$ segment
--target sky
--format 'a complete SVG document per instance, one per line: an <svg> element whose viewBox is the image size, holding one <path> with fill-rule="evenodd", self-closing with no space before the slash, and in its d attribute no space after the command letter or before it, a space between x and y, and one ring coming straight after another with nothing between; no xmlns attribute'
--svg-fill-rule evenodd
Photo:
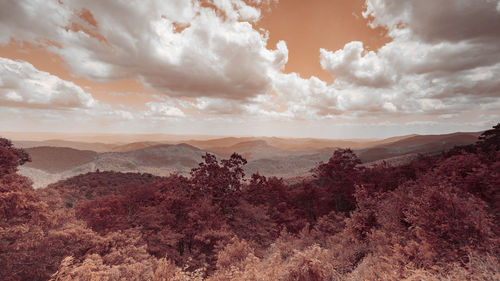
<svg viewBox="0 0 500 281"><path fill-rule="evenodd" d="M199 0L85 0L1 0L0 5L0 132L126 133L131 134L156 133L175 134L333 138L379 138L416 133L427 134L486 130L500 121L500 0Z"/></svg>

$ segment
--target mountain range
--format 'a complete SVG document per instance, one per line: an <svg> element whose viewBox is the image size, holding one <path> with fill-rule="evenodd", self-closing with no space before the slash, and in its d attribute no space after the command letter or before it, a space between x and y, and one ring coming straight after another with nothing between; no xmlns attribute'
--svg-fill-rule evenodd
<svg viewBox="0 0 500 281"><path fill-rule="evenodd" d="M377 140L354 140L302 139L293 139L270 137L233 137L208 139L164 140L143 141L126 143L89 142L69 140L15 140L14 144L25 149L31 156L32 161L20 167L20 173L32 179L36 188L43 187L54 182L83 173L99 170L104 171L135 172L164 176L174 173L186 175L202 161L202 156L206 153L213 153L219 158L227 158L234 152L238 153L249 161L244 170L247 175L258 173L267 176L274 176L286 178L299 178L310 174L310 170L322 162L328 161L334 151L339 148L352 148L366 165L383 161L395 164L402 164L411 160L419 154L429 154L438 153L456 146L474 143L481 132L470 133L456 133L440 135L410 135Z"/></svg>

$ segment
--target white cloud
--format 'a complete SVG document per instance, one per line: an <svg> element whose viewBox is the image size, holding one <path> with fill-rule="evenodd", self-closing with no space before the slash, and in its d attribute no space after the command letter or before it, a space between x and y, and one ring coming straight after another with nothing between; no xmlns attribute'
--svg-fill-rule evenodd
<svg viewBox="0 0 500 281"><path fill-rule="evenodd" d="M61 9L60 4L56 1L47 1L39 0L30 2L14 0L5 0L1 2L0 17L0 44L7 44L11 38L33 42L42 39L51 39L59 37L63 31L64 26L60 26L61 23L67 22L71 18L72 12L67 9Z"/></svg>
<svg viewBox="0 0 500 281"><path fill-rule="evenodd" d="M112 116L114 116L121 120L133 120L135 116L134 115L134 114L129 111L121 110L111 110L109 115Z"/></svg>
<svg viewBox="0 0 500 281"><path fill-rule="evenodd" d="M144 114L148 116L165 117L184 117L185 115L183 111L175 106L168 102L158 103L160 102L150 102L146 104L148 110Z"/></svg>
<svg viewBox="0 0 500 281"><path fill-rule="evenodd" d="M37 69L28 62L16 61L5 58L0 58L0 101L3 106L42 108L62 109L63 108L90 108L97 105L97 101L88 93L75 84L61 79L51 74Z"/></svg>
<svg viewBox="0 0 500 281"><path fill-rule="evenodd" d="M36 69L32 64L22 61L16 61L0 57L0 110L20 108L31 118L36 115L43 120L51 122L74 119L100 122L104 120L108 120L122 121L135 119L146 112L136 112L129 108L116 108L108 104L99 103L91 94L86 92L79 86L69 81L64 80L47 72Z"/></svg>
<svg viewBox="0 0 500 281"><path fill-rule="evenodd" d="M260 10L248 5L248 4L241 0L214 0L213 3L217 8L224 12L225 16L229 19L234 21L234 20L255 21L260 18Z"/></svg>
<svg viewBox="0 0 500 281"><path fill-rule="evenodd" d="M408 28L416 38L428 43L437 43L445 41L452 42L458 42L468 40L488 41L493 40L498 41L498 31L500 28L500 19L496 11L496 7L500 1L496 0L443 0L439 1L427 0L366 0L367 10L362 14L366 17L369 16L373 17L372 26L383 26L388 28L394 37L401 29Z"/></svg>
<svg viewBox="0 0 500 281"><path fill-rule="evenodd" d="M363 55L364 50L362 42L354 41L345 45L344 49L333 52L330 52L324 49L320 49L320 61L323 69L334 74L335 78L340 80L365 86L369 86L378 88L390 86L395 78L395 73L391 71L390 63L383 60L387 58L381 58L373 51L368 51Z"/></svg>
<svg viewBox="0 0 500 281"><path fill-rule="evenodd" d="M321 50L321 65L337 79L330 87L336 88L336 95L340 109L347 111L413 114L451 114L479 108L500 98L500 83L493 78L500 75L500 38L497 33L500 28L500 15L495 12L496 1L482 0L473 1L459 0L433 1L377 0L366 0L367 9L363 15L372 17L372 26L384 26L394 39L375 52L364 49L362 42L349 42L342 50L333 51Z"/></svg>
<svg viewBox="0 0 500 281"><path fill-rule="evenodd" d="M6 93L5 98L5 99L10 101L19 102L23 101L23 97L16 92L14 91L10 91Z"/></svg>
<svg viewBox="0 0 500 281"><path fill-rule="evenodd" d="M50 50L62 56L76 75L99 81L105 81L120 78L138 78L152 88L173 97L212 97L228 99L241 100L268 92L272 85L270 73L282 69L287 60L288 51L284 42L280 42L274 51L266 48L267 36L252 28L250 22L256 21L260 16L260 10L240 0L218 0L213 2L214 6L225 14L225 18L221 17L215 10L209 7L204 7L196 1L185 0L167 1L150 1L146 4L140 1L106 1L94 0L85 2L73 0L65 1L61 4L53 1L17 0L9 1L2 8L3 13L9 16L0 17L1 43L7 43L9 38L41 43L52 42L57 44L48 44ZM89 10L98 25L94 26L77 15ZM51 17L40 17L39 14L47 14ZM183 31L177 30L178 26L184 26ZM35 41L41 38L49 41Z"/></svg>
<svg viewBox="0 0 500 281"><path fill-rule="evenodd" d="M336 78L331 85L315 77L304 79L297 73L282 73L288 58L287 44L282 41L268 50L266 31L257 31L252 26L261 16L259 6L262 1L224 0L209 1L215 9L191 0L152 1L85 1L69 0L65 1L7 0L0 5L0 44L7 44L11 38L42 45L63 58L70 67L72 74L98 81L107 81L125 78L139 79L147 86L168 96L167 101L146 103L144 112L92 105L95 101L78 86L25 66L17 72L2 66L1 85L0 99L3 105L67 108L71 107L94 108L87 114L122 119L145 119L166 120L211 118L269 120L308 120L386 118L432 117L441 116L445 119L476 110L494 111L499 109L500 83L495 78L500 76L500 2L491 0L367 0L364 16L372 19L371 25L386 27L393 40L376 51L366 50L362 42L350 42L341 50L320 49L320 64ZM90 14L97 24L88 20Z"/></svg>

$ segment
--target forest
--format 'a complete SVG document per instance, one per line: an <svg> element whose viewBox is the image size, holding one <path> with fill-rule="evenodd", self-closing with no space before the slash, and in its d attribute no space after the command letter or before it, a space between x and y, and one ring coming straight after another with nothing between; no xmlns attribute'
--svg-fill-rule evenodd
<svg viewBox="0 0 500 281"><path fill-rule="evenodd" d="M500 280L500 123L481 135L477 143L452 149L437 155L423 155L405 165L393 166L383 163L365 167L351 149L337 149L327 163L320 164L311 171L312 176L299 183L288 184L281 178L245 174L243 168L247 161L235 153L226 160L207 153L200 164L187 176L175 175L160 177L147 174L101 171L79 175L36 190L29 179L16 173L18 166L30 161L29 155L6 139L0 139L0 280L218 280Z"/></svg>

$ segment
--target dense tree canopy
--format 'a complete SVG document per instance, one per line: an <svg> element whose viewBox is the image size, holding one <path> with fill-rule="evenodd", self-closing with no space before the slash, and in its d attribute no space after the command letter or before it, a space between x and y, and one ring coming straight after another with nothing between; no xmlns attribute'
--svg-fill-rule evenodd
<svg viewBox="0 0 500 281"><path fill-rule="evenodd" d="M29 155L22 149L15 148L10 140L4 138L0 138L0 177L9 174L16 172L18 166L30 161Z"/></svg>
<svg viewBox="0 0 500 281"><path fill-rule="evenodd" d="M157 177L146 174L103 172L83 174L34 191L28 179L16 174L17 167L29 160L29 156L5 139L0 139L0 280L423 280L496 280L500 275L499 252L500 153L497 146L498 125L486 132L476 145L454 149L441 155L422 156L407 164L394 167L386 163L362 168L359 158L349 149L336 150L327 163L320 164L312 171L313 177L299 184L287 185L282 179L255 174L246 179L243 168L247 161L235 153L228 159L218 160L214 155L206 154L197 168L187 177L174 174L168 177Z"/></svg>

